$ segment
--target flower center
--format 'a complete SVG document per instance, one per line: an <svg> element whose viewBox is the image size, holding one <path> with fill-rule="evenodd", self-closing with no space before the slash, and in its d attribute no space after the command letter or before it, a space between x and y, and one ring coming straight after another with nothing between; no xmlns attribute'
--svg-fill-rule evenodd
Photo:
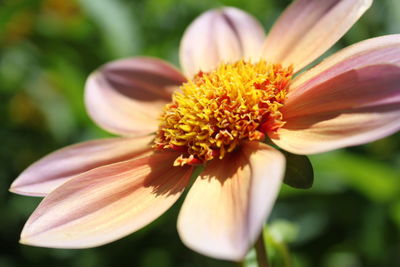
<svg viewBox="0 0 400 267"><path fill-rule="evenodd" d="M226 153L231 152L244 140L263 140L266 134L275 131L284 125L282 114L279 110L283 105L292 76L293 71L292 67L285 68L278 64L270 64L263 60L256 63L252 63L241 60L232 64L221 64L216 70L206 73L201 71L190 81L183 84L178 91L174 93L172 103L167 104L160 119L160 124L156 136L154 147L158 149L170 149L183 152L175 161L173 166L196 165L216 158L223 159Z"/></svg>

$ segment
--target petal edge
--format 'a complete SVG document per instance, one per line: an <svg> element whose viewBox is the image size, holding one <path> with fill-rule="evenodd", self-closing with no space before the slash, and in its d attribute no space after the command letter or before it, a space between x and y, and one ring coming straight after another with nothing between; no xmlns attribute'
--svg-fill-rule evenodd
<svg viewBox="0 0 400 267"><path fill-rule="evenodd" d="M210 163L203 172L196 180L185 199L178 218L178 232L182 240L188 247L205 255L221 259L241 261L257 238L278 194L283 176L285 159L280 152L266 145L250 141L240 152L228 154L222 161L216 160ZM266 171L270 176L265 176Z"/></svg>
<svg viewBox="0 0 400 267"><path fill-rule="evenodd" d="M192 168L175 168L171 166L177 154L165 152L152 154L142 158L113 164L87 172L71 180L57 189L45 198L26 223L21 235L21 242L35 246L61 248L85 248L103 245L127 235L147 225L166 211L179 197L188 183Z"/></svg>
<svg viewBox="0 0 400 267"><path fill-rule="evenodd" d="M265 41L263 51L263 56L266 60L287 65L294 64L294 70L298 71L320 56L339 40L372 4L372 0L297 0L292 3L284 12L272 28Z"/></svg>
<svg viewBox="0 0 400 267"><path fill-rule="evenodd" d="M105 165L134 158L150 150L150 143L154 137L151 136L136 138L109 138L83 142L60 149L53 152L34 163L22 172L11 185L10 191L18 194L34 196L45 196L62 184L69 180L73 177L92 169Z"/></svg>
<svg viewBox="0 0 400 267"><path fill-rule="evenodd" d="M163 106L171 101L171 94L174 89L186 80L184 76L171 65L159 59L142 57L143 58L131 58L118 60L105 64L89 76L85 86L85 102L88 113L95 122L104 129L112 133L125 136L141 136L149 134L157 130L158 118L162 111Z"/></svg>

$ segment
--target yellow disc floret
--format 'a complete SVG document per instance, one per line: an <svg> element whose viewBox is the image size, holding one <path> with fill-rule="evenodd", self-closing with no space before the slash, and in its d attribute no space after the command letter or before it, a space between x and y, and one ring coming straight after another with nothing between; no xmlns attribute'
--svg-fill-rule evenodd
<svg viewBox="0 0 400 267"><path fill-rule="evenodd" d="M199 72L192 80L185 83L181 86L180 90L174 93L172 103L166 106L160 120L160 124L156 137L154 147L158 149L172 149L182 152L181 156L176 159L174 166L189 164L196 165L217 158L222 159L227 152L231 152L244 140L263 140L266 134L275 131L281 127L284 123L280 109L285 99L293 71L292 67L285 68L278 64L271 64L262 60L257 63L251 63L242 60L232 64L221 64L216 70L207 73Z"/></svg>

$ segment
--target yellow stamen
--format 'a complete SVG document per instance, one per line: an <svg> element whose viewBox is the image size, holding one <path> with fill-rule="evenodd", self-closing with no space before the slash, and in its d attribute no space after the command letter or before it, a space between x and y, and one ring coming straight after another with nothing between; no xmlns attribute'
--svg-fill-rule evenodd
<svg viewBox="0 0 400 267"><path fill-rule="evenodd" d="M155 141L154 147L161 149L172 149L182 152L175 162L174 166L181 166L186 164L197 165L216 158L222 159L226 153L232 152L243 140L263 140L266 134L275 131L284 125L282 115L279 110L283 105L292 76L293 70L292 66L285 68L278 64L270 64L263 60L256 63L251 63L241 60L232 64L222 64L215 70L209 73L199 72L192 80L185 83L181 86L181 92L176 92L173 96L173 101L165 107L164 112L160 119L160 124Z"/></svg>

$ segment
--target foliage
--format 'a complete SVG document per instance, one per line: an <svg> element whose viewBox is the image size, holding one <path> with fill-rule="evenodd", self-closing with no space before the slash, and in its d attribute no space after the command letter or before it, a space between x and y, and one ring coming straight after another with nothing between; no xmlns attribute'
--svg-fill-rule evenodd
<svg viewBox="0 0 400 267"><path fill-rule="evenodd" d="M13 179L28 165L51 151L79 141L108 136L89 120L83 104L83 89L86 77L97 67L106 62L121 57L140 55L160 57L177 65L179 41L187 25L204 10L224 5L233 5L252 13L268 29L289 2L274 0L231 1L151 0L3 0L0 6L0 137L3 141L0 152L0 245L0 266L75 266L79 267L102 266L234 266L234 264L207 258L188 249L180 242L175 225L180 203L151 225L129 237L102 247L84 250L62 250L30 247L18 244L19 233L25 221L38 203L39 199L9 194L7 190ZM279 262L279 253L289 252L295 267L400 266L400 134L367 145L310 157L314 168L314 184L311 190L294 189L284 185L270 220L267 239L274 262ZM360 40L381 35L400 32L400 6L397 0L377 0L371 9L329 53Z"/></svg>

